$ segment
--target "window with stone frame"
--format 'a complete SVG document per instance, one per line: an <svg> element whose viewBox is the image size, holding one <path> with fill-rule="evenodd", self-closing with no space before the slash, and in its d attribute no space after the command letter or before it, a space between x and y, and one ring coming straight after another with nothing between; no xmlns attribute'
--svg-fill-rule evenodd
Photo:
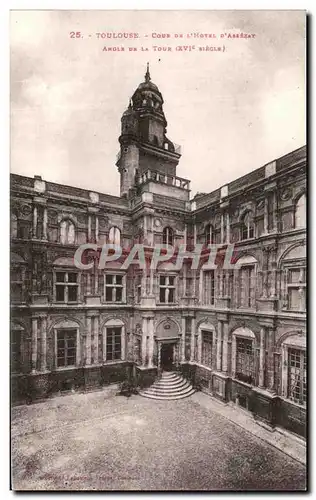
<svg viewBox="0 0 316 500"><path fill-rule="evenodd" d="M109 231L108 243L111 244L118 245L118 247L121 243L121 232L119 228L115 226L112 226Z"/></svg>
<svg viewBox="0 0 316 500"><path fill-rule="evenodd" d="M105 273L105 302L117 303L121 303L125 302L125 284L126 282L125 275L121 274L111 273Z"/></svg>
<svg viewBox="0 0 316 500"><path fill-rule="evenodd" d="M71 244L75 244L75 226L73 222L69 219L65 219L61 221L60 226L60 243L64 245Z"/></svg>
<svg viewBox="0 0 316 500"><path fill-rule="evenodd" d="M298 311L306 311L306 267L288 267L286 271L287 277L287 301L289 310Z"/></svg>
<svg viewBox="0 0 316 500"><path fill-rule="evenodd" d="M121 341L122 327L106 327L106 361L121 360L122 350Z"/></svg>
<svg viewBox="0 0 316 500"><path fill-rule="evenodd" d="M253 215L251 211L249 211L243 216L242 220L241 229L241 240L245 240L247 239L254 238L254 226Z"/></svg>
<svg viewBox="0 0 316 500"><path fill-rule="evenodd" d="M256 271L254 265L241 266L239 273L239 296L240 300L239 301L239 307L244 308L255 308L256 283Z"/></svg>
<svg viewBox="0 0 316 500"><path fill-rule="evenodd" d="M252 339L236 337L236 370L235 374L236 378L240 380L250 384L254 384L255 380L255 357L253 341Z"/></svg>
<svg viewBox="0 0 316 500"><path fill-rule="evenodd" d="M215 303L215 272L212 268L212 270L208 270L202 271L202 305L214 305Z"/></svg>
<svg viewBox="0 0 316 500"><path fill-rule="evenodd" d="M210 245L215 244L215 233L213 225L209 224L205 227L205 243L207 246Z"/></svg>
<svg viewBox="0 0 316 500"><path fill-rule="evenodd" d="M23 301L24 297L23 296L24 272L24 269L19 265L11 265L10 282L10 298L11 302L16 303L24 302Z"/></svg>
<svg viewBox="0 0 316 500"><path fill-rule="evenodd" d="M175 303L176 301L176 276L174 275L162 274L164 275L159 275L158 280L159 278L159 302L162 303L166 304Z"/></svg>
<svg viewBox="0 0 316 500"><path fill-rule="evenodd" d="M288 390L287 397L291 400L302 405L306 405L307 385L307 374L306 351L301 349L293 348L288 348L288 379L287 388Z"/></svg>
<svg viewBox="0 0 316 500"><path fill-rule="evenodd" d="M135 277L135 287L134 291L135 297L135 303L139 304L141 302L142 284L142 275L138 273Z"/></svg>
<svg viewBox="0 0 316 500"><path fill-rule="evenodd" d="M169 227L165 227L163 230L163 244L166 245L173 245L174 243L174 233L173 229Z"/></svg>
<svg viewBox="0 0 316 500"><path fill-rule="evenodd" d="M11 237L12 238L17 238L18 236L18 219L16 215L17 214L11 213L10 227Z"/></svg>
<svg viewBox="0 0 316 500"><path fill-rule="evenodd" d="M303 194L297 199L295 206L294 223L294 227L297 228L305 228L306 226L306 196L307 195Z"/></svg>
<svg viewBox="0 0 316 500"><path fill-rule="evenodd" d="M68 329L59 329L55 332L57 337L56 340L57 347L56 358L56 367L71 367L76 365L77 336L77 329Z"/></svg>
<svg viewBox="0 0 316 500"><path fill-rule="evenodd" d="M24 331L23 327L14 323L11 328L11 333L10 337L11 345L11 371L14 373L19 373L21 370L21 351L22 335Z"/></svg>
<svg viewBox="0 0 316 500"><path fill-rule="evenodd" d="M201 361L203 365L210 367L212 367L212 358L213 338L213 333L208 331L203 331L203 329L201 333L202 339L202 359Z"/></svg>
<svg viewBox="0 0 316 500"><path fill-rule="evenodd" d="M71 271L55 271L55 301L62 303L74 303L78 302L79 298L79 273Z"/></svg>

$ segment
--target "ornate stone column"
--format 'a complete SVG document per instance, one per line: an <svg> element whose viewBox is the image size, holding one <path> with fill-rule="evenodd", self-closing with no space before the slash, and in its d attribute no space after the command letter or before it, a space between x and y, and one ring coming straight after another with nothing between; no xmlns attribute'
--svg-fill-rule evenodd
<svg viewBox="0 0 316 500"><path fill-rule="evenodd" d="M91 242L91 216L89 213L88 218L88 242Z"/></svg>
<svg viewBox="0 0 316 500"><path fill-rule="evenodd" d="M259 385L260 387L264 387L264 381L265 361L265 327L261 327L260 334L260 344L259 365Z"/></svg>
<svg viewBox="0 0 316 500"><path fill-rule="evenodd" d="M86 365L91 365L91 318L92 317L88 316L86 318Z"/></svg>
<svg viewBox="0 0 316 500"><path fill-rule="evenodd" d="M223 327L223 343L222 362L222 371L226 373L227 373L228 369L228 321L227 323L226 321L222 323Z"/></svg>
<svg viewBox="0 0 316 500"><path fill-rule="evenodd" d="M33 373L37 371L37 340L38 318L32 318L32 371Z"/></svg>
<svg viewBox="0 0 316 500"><path fill-rule="evenodd" d="M102 347L103 355L103 362L106 362L107 352L107 331L106 327L104 327L103 332L103 349Z"/></svg>
<svg viewBox="0 0 316 500"><path fill-rule="evenodd" d="M221 212L221 243L224 243L224 214L225 213Z"/></svg>
<svg viewBox="0 0 316 500"><path fill-rule="evenodd" d="M43 214L43 239L46 240L47 240L47 223L48 219L47 214L47 209L48 208L44 207Z"/></svg>
<svg viewBox="0 0 316 500"><path fill-rule="evenodd" d="M148 329L147 318L142 318L142 343L141 347L142 351L142 366L146 366L147 348L147 333Z"/></svg>
<svg viewBox="0 0 316 500"><path fill-rule="evenodd" d="M32 230L33 238L36 238L37 234L37 206L34 206L33 209L33 226Z"/></svg>
<svg viewBox="0 0 316 500"><path fill-rule="evenodd" d="M194 362L195 341L195 317L192 317L191 324L191 334L190 351L190 361L193 362Z"/></svg>
<svg viewBox="0 0 316 500"><path fill-rule="evenodd" d="M97 364L99 363L99 316L95 316L94 319L94 363Z"/></svg>
<svg viewBox="0 0 316 500"><path fill-rule="evenodd" d="M202 362L202 333L200 327L198 331L197 344L197 361L200 365Z"/></svg>
<svg viewBox="0 0 316 500"><path fill-rule="evenodd" d="M98 243L99 235L99 220L97 215L96 214L95 223L95 239L96 243Z"/></svg>
<svg viewBox="0 0 316 500"><path fill-rule="evenodd" d="M185 347L186 329L186 318L184 317L182 317L182 328L181 345L181 356L180 358L181 362L185 362Z"/></svg>
<svg viewBox="0 0 316 500"><path fill-rule="evenodd" d="M230 243L230 220L229 213L227 210L226 215L226 243Z"/></svg>
<svg viewBox="0 0 316 500"><path fill-rule="evenodd" d="M268 197L266 193L264 201L264 234L268 234L269 230L268 223Z"/></svg>
<svg viewBox="0 0 316 500"><path fill-rule="evenodd" d="M216 369L219 371L221 371L222 365L222 321L218 321L217 343L217 356Z"/></svg>
<svg viewBox="0 0 316 500"><path fill-rule="evenodd" d="M47 353L47 318L42 316L41 321L41 367L41 371L46 371L47 367L46 359Z"/></svg>
<svg viewBox="0 0 316 500"><path fill-rule="evenodd" d="M154 318L149 316L148 321L148 335L149 339L148 346L148 367L151 368L155 365L153 364L154 346Z"/></svg>

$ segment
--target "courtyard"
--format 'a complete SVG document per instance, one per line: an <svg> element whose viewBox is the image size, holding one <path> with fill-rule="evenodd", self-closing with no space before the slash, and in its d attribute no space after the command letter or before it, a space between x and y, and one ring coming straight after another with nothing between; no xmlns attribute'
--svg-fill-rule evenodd
<svg viewBox="0 0 316 500"><path fill-rule="evenodd" d="M197 393L189 398L177 401L163 401L151 400L135 395L128 399L121 396L116 396L107 389L86 394L74 394L58 397L28 406L19 406L12 409L11 449L12 457L12 485L15 490L198 490L305 490L305 466L218 413L200 405Z"/></svg>

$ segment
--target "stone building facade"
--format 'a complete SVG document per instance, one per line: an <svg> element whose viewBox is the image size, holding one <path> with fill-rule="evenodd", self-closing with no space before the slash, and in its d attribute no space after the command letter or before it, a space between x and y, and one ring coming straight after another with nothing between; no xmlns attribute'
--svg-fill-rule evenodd
<svg viewBox="0 0 316 500"><path fill-rule="evenodd" d="M231 401L252 412L254 416L270 425L279 425L300 434L305 433L306 388L306 148L302 147L208 194L199 194L190 200L190 182L175 175L182 150L166 136L167 123L163 110L163 97L146 70L145 80L136 90L121 120L120 149L116 163L121 179L119 197L49 182L36 175L32 178L11 174L11 344L12 398L14 402L30 401L63 391L89 389L125 379L133 374L141 385L150 385L162 368L179 369L202 390L225 401ZM74 255L79 245L88 243L99 247L108 242L123 247L122 257L99 269L96 257L89 269L79 269L74 263ZM179 246L184 245L189 252L202 244L201 257L195 270L189 258L184 258L182 266L175 266L175 258L159 262L157 269L151 269L150 262L156 245L171 245L179 254ZM125 269L122 263L135 244L143 244L147 265L143 269L135 261ZM216 266L206 266L212 248L217 248ZM233 254L229 266L223 265L223 259L233 244Z"/></svg>

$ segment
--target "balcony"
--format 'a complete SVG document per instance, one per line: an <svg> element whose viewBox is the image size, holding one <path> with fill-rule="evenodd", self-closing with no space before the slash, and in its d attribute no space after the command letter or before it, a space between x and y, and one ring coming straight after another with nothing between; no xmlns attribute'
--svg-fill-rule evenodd
<svg viewBox="0 0 316 500"><path fill-rule="evenodd" d="M148 182L157 182L171 186L177 187L189 191L190 189L190 181L186 179L175 176L171 176L167 174L163 174L157 171L151 170L149 169L139 176L137 183L139 186Z"/></svg>

